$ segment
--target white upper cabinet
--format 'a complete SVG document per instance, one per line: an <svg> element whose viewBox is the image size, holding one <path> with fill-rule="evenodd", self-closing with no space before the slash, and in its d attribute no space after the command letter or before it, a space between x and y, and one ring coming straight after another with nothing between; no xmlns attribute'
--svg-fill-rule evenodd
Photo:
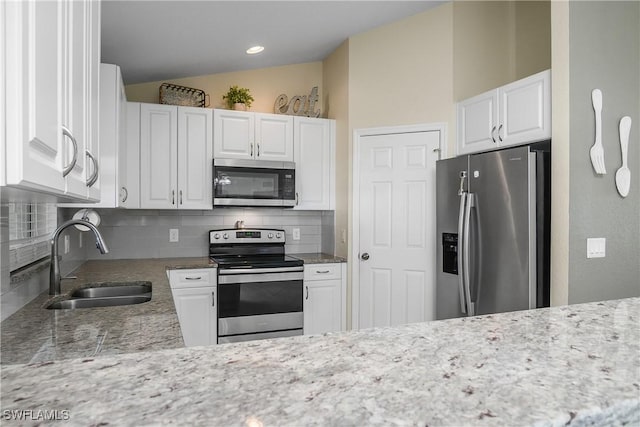
<svg viewBox="0 0 640 427"><path fill-rule="evenodd" d="M177 173L177 107L173 106L150 104L141 104L140 119L140 153L141 163L140 170L141 208L154 209L176 209Z"/></svg>
<svg viewBox="0 0 640 427"><path fill-rule="evenodd" d="M62 32L58 23L62 13L62 4L57 2L5 2L5 28L7 39L5 44L6 84L6 104L13 107L6 110L6 173L3 184L44 191L53 194L63 195L65 190L65 179L63 175L63 146L72 143L67 136L63 136L58 111L60 104L58 88L61 73L58 67L58 45L61 41Z"/></svg>
<svg viewBox="0 0 640 427"><path fill-rule="evenodd" d="M255 139L256 143L255 158L262 160L285 161L293 161L294 154L293 141L293 116L270 114L256 113L255 118Z"/></svg>
<svg viewBox="0 0 640 427"><path fill-rule="evenodd" d="M294 117L294 158L296 165L296 197L297 203L294 209L315 210L335 210L335 121L328 119Z"/></svg>
<svg viewBox="0 0 640 427"><path fill-rule="evenodd" d="M63 204L62 207L87 207L106 208L125 207L121 189L125 187L127 163L127 158L123 153L126 149L126 122L127 104L125 91L119 66L110 64L100 64L100 96L95 96L95 100L99 102L100 122L99 131L99 138L95 138L94 142L99 140L99 154L100 164L97 182L101 184L98 189L101 194L91 197L101 201L94 204ZM96 165L91 163L87 166L92 171ZM91 192L95 191L96 185L89 187Z"/></svg>
<svg viewBox="0 0 640 427"><path fill-rule="evenodd" d="M121 114L125 125L120 129L123 145L121 145L118 154L118 173L120 186L118 195L119 199L119 206L132 209L140 208L140 116L141 104L136 102L126 102L126 107ZM123 86L120 98L126 99L126 95Z"/></svg>
<svg viewBox="0 0 640 427"><path fill-rule="evenodd" d="M212 209L212 168L213 164L212 115L212 109L189 107L178 107L178 209Z"/></svg>
<svg viewBox="0 0 640 427"><path fill-rule="evenodd" d="M245 159L254 157L254 139L255 117L254 113L229 110L224 110L214 109L214 158L222 158Z"/></svg>
<svg viewBox="0 0 640 427"><path fill-rule="evenodd" d="M498 98L497 91L490 91L461 102L457 105L458 155L463 154L482 151L492 149L497 147L495 139L495 135L498 112Z"/></svg>
<svg viewBox="0 0 640 427"><path fill-rule="evenodd" d="M214 114L214 158L267 160L280 161L293 161L293 116L215 109Z"/></svg>
<svg viewBox="0 0 640 427"><path fill-rule="evenodd" d="M551 72L547 70L460 102L457 106L457 155L467 154L547 139L551 137Z"/></svg>
<svg viewBox="0 0 640 427"><path fill-rule="evenodd" d="M501 87L498 92L500 109L499 114L499 125L497 135L501 146L514 145L551 138L551 74L548 70L529 77Z"/></svg>
<svg viewBox="0 0 640 427"><path fill-rule="evenodd" d="M5 174L0 179L2 184L41 191L47 194L82 200L98 198L99 194L90 185L97 169L93 159L99 161L97 153L86 152L97 148L99 71L97 66L100 56L100 3L88 0L74 1L55 1L6 2L3 24L7 40L3 58L6 68L6 104L13 106L6 111L6 142Z"/></svg>
<svg viewBox="0 0 640 427"><path fill-rule="evenodd" d="M147 209L212 209L212 204L212 113L211 109L191 107L181 107L152 104L141 104L140 119L140 207Z"/></svg>

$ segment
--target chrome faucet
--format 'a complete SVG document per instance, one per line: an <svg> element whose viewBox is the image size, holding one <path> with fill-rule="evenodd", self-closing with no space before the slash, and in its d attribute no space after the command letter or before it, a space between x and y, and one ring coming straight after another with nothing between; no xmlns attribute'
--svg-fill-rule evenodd
<svg viewBox="0 0 640 427"><path fill-rule="evenodd" d="M49 295L57 295L61 293L61 279L58 255L58 238L63 230L72 225L82 225L88 227L94 234L96 238L96 246L103 255L109 252L108 248L97 228L90 221L79 219L72 219L60 225L53 233L50 241L51 249L50 274L50 284Z"/></svg>

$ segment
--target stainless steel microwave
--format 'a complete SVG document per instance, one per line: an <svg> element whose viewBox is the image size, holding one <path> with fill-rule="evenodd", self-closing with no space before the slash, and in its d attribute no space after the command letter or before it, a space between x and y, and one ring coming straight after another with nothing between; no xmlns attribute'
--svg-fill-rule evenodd
<svg viewBox="0 0 640 427"><path fill-rule="evenodd" d="M255 206L278 207L295 207L295 163L291 162L233 159L214 159L213 166L213 206Z"/></svg>

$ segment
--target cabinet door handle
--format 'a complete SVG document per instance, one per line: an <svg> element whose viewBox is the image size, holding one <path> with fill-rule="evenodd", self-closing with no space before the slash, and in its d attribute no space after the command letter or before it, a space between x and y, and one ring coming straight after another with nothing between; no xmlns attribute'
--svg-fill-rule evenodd
<svg viewBox="0 0 640 427"><path fill-rule="evenodd" d="M212 291L212 307L215 307L215 291Z"/></svg>
<svg viewBox="0 0 640 427"><path fill-rule="evenodd" d="M97 160L96 159L87 149L86 151L86 156L90 159L94 166L94 170L92 174L87 180L86 185L87 187L91 187L94 185L98 178L99 169Z"/></svg>
<svg viewBox="0 0 640 427"><path fill-rule="evenodd" d="M200 276L198 277L185 277L185 280L200 280L203 278Z"/></svg>
<svg viewBox="0 0 640 427"><path fill-rule="evenodd" d="M181 189L179 192L179 202L181 206L183 203L183 193Z"/></svg>
<svg viewBox="0 0 640 427"><path fill-rule="evenodd" d="M308 300L309 298L309 291L308 286L305 286L306 290L306 295L305 299Z"/></svg>
<svg viewBox="0 0 640 427"><path fill-rule="evenodd" d="M316 273L319 274L326 274L330 272L330 270L326 270L320 271L321 270L316 270Z"/></svg>
<svg viewBox="0 0 640 427"><path fill-rule="evenodd" d="M75 138L70 131L66 126L62 126L62 133L70 139L73 145L74 150L72 159L69 165L64 168L62 174L64 178L72 171L76 164L77 160L78 150L78 146L77 142Z"/></svg>
<svg viewBox="0 0 640 427"><path fill-rule="evenodd" d="M299 195L297 191L295 194L295 201L296 207L299 203Z"/></svg>
<svg viewBox="0 0 640 427"><path fill-rule="evenodd" d="M260 144L257 144L257 157L261 156L260 155Z"/></svg>
<svg viewBox="0 0 640 427"><path fill-rule="evenodd" d="M172 190L172 205L175 205L175 190Z"/></svg>
<svg viewBox="0 0 640 427"><path fill-rule="evenodd" d="M128 190L123 185L122 190L124 192L124 196L122 198L122 203L126 202L126 201L128 198Z"/></svg>
<svg viewBox="0 0 640 427"><path fill-rule="evenodd" d="M503 140L501 136L501 131L503 128L503 124L499 124L501 125L499 126L497 134L500 142L504 141Z"/></svg>
<svg viewBox="0 0 640 427"><path fill-rule="evenodd" d="M254 157L253 156L253 143L250 143L250 156Z"/></svg>
<svg viewBox="0 0 640 427"><path fill-rule="evenodd" d="M496 138L495 138L494 134L496 130L496 126L493 126L491 133L491 137L494 143L496 142Z"/></svg>

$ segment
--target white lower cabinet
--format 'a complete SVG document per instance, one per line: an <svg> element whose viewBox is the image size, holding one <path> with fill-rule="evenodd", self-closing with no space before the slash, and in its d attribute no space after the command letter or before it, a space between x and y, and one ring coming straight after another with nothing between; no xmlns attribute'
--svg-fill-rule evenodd
<svg viewBox="0 0 640 427"><path fill-rule="evenodd" d="M342 331L346 329L346 263L304 264L304 334L318 334L328 332Z"/></svg>
<svg viewBox="0 0 640 427"><path fill-rule="evenodd" d="M208 268L206 269L181 269L169 271L169 279L174 302L176 309L185 345L186 347L217 344L217 304L216 300L217 282L217 269Z"/></svg>

